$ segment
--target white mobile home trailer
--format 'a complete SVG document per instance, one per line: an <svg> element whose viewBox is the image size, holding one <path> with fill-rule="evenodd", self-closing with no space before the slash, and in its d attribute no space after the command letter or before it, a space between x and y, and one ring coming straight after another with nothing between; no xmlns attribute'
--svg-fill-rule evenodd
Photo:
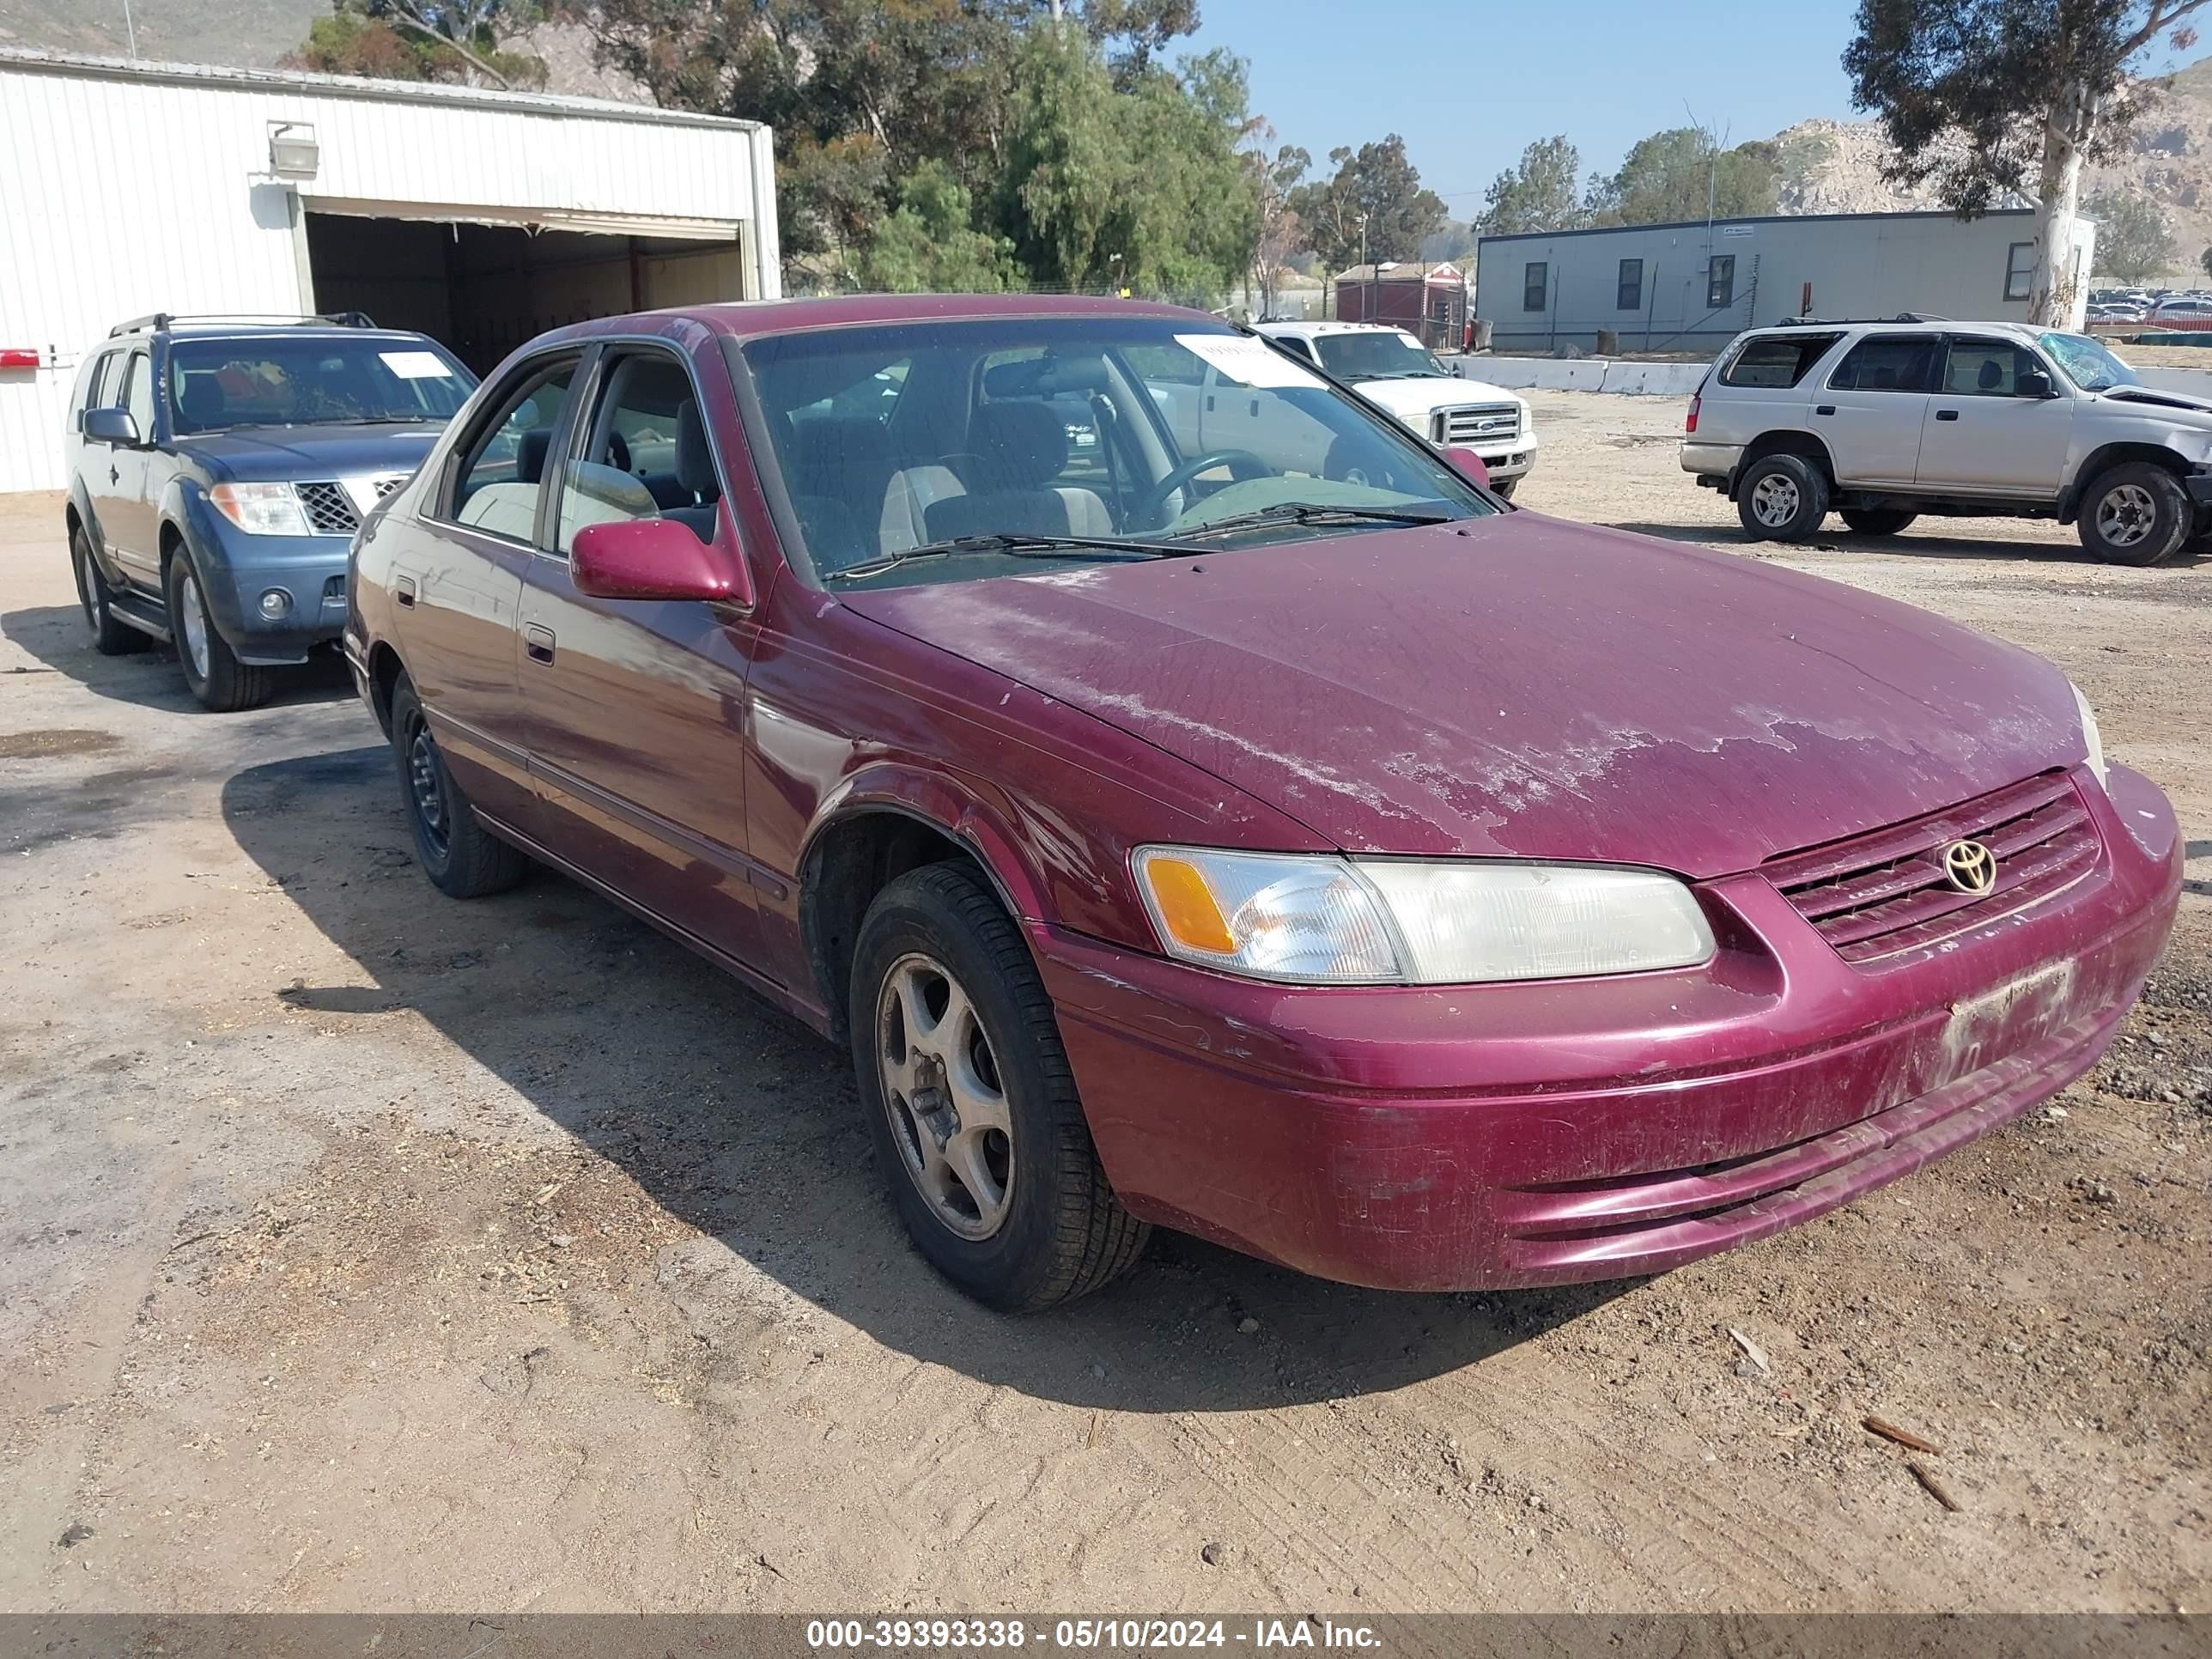
<svg viewBox="0 0 2212 1659"><path fill-rule="evenodd" d="M291 73L213 69L0 49L0 491L60 488L63 406L82 354L119 320L154 313L293 314L360 310L381 325L430 333L482 372L531 335L562 323L659 305L775 297L781 292L771 131L763 125L593 100Z"/></svg>
<svg viewBox="0 0 2212 1659"><path fill-rule="evenodd" d="M1802 315L1871 319L1910 312L1964 319L2026 320L2035 268L2033 211L2007 209L1966 222L1943 212L1780 216L1483 237L1478 251L1477 315L1492 323L1492 348L1502 352L1549 351L1568 344L1594 351L1600 331L1611 331L1625 351L1714 350L1742 330ZM2076 275L2072 326L2081 326L2096 227L2082 219L2071 262Z"/></svg>

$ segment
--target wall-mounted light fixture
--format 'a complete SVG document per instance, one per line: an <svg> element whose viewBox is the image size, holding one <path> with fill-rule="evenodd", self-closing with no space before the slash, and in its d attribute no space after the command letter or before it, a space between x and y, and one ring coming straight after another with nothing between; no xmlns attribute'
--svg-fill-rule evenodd
<svg viewBox="0 0 2212 1659"><path fill-rule="evenodd" d="M307 179L314 176L319 169L319 152L314 127L311 124L270 122L268 130L270 172L280 177Z"/></svg>

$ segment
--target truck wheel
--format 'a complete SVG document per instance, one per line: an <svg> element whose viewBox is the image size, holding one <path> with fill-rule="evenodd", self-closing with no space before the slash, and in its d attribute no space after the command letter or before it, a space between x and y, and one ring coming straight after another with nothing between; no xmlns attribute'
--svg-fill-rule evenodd
<svg viewBox="0 0 2212 1659"><path fill-rule="evenodd" d="M448 896L468 900L514 888L528 872L529 860L524 854L495 836L481 824L464 792L452 777L409 678L402 673L391 694L391 738L404 802L420 862L432 884Z"/></svg>
<svg viewBox="0 0 2212 1659"><path fill-rule="evenodd" d="M1828 491L1825 477L1812 464L1799 455L1784 453L1768 456L1753 464L1738 480L1737 501L1741 522L1753 538L1790 542L1806 539L1816 532L1827 510Z"/></svg>
<svg viewBox="0 0 2212 1659"><path fill-rule="evenodd" d="M2179 479L2164 468L2148 462L2125 462L2108 469L2092 483L2078 506L2077 532L2084 549L2102 561L2136 567L2153 567L2174 555L2186 541L2194 524L2193 508Z"/></svg>
<svg viewBox="0 0 2212 1659"><path fill-rule="evenodd" d="M180 549L171 556L166 575L167 607L187 687L205 707L216 712L238 712L265 703L276 688L272 670L241 663L216 629L189 556Z"/></svg>
<svg viewBox="0 0 2212 1659"><path fill-rule="evenodd" d="M1840 515L1846 526L1855 532L1868 535L1884 536L1899 533L1917 520L1917 514L1908 510L1891 508L1843 509Z"/></svg>
<svg viewBox="0 0 2212 1659"><path fill-rule="evenodd" d="M104 655L118 655L145 650L152 642L150 637L118 619L112 611L109 588L95 559L86 532L80 526L71 532L72 562L80 599L98 652Z"/></svg>
<svg viewBox="0 0 2212 1659"><path fill-rule="evenodd" d="M1492 483L1491 487L1492 492L1504 499L1511 500L1517 486L1518 479Z"/></svg>
<svg viewBox="0 0 2212 1659"><path fill-rule="evenodd" d="M955 863L912 870L886 886L869 908L857 939L848 1012L860 1092L878 1160L909 1237L933 1266L970 1297L1004 1311L1039 1310L1097 1290L1135 1262L1150 1230L1121 1206L1098 1162L1048 997L1020 933L987 884Z"/></svg>

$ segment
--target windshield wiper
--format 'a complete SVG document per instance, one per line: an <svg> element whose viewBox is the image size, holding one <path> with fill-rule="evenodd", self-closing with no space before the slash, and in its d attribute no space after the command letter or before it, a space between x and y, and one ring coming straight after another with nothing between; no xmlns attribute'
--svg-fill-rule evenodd
<svg viewBox="0 0 2212 1659"><path fill-rule="evenodd" d="M1177 535L1176 541L1187 543L1198 538L1280 524L1310 526L1363 522L1375 522L1415 526L1434 525L1451 521L1452 514L1440 513L1415 512L1340 504L1289 502L1214 520Z"/></svg>
<svg viewBox="0 0 2212 1659"><path fill-rule="evenodd" d="M953 538L881 556L876 559L830 573L826 580L849 580L877 574L911 561L969 552L998 552L1017 556L1050 556L1072 551L1102 553L1113 559L1133 560L1187 556L1188 549L1167 544L1127 541L1116 538L1011 532L997 532Z"/></svg>

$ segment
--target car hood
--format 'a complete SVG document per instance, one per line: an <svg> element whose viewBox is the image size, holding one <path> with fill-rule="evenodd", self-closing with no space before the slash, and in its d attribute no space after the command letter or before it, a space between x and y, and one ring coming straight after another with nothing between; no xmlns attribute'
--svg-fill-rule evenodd
<svg viewBox="0 0 2212 1659"><path fill-rule="evenodd" d="M1370 380L1351 381L1360 394L1398 416L1419 422L1437 410L1481 402L1516 402L1515 393L1484 383L1452 377Z"/></svg>
<svg viewBox="0 0 2212 1659"><path fill-rule="evenodd" d="M412 472L422 462L443 429L442 422L429 422L402 425L246 428L179 438L177 450L200 461L214 475L244 481L289 481Z"/></svg>
<svg viewBox="0 0 2212 1659"><path fill-rule="evenodd" d="M1923 813L2084 757L2084 739L2064 677L2038 657L1903 605L1742 558L1517 512L1444 527L1366 532L1272 548L840 596L858 611L1122 728L1283 811L1348 852L1601 860L1711 876Z"/></svg>
<svg viewBox="0 0 2212 1659"><path fill-rule="evenodd" d="M2097 395L2106 402L2150 407L2197 417L2197 423L2212 424L2212 400L2193 395L2148 386L2130 386L2109 389Z"/></svg>

